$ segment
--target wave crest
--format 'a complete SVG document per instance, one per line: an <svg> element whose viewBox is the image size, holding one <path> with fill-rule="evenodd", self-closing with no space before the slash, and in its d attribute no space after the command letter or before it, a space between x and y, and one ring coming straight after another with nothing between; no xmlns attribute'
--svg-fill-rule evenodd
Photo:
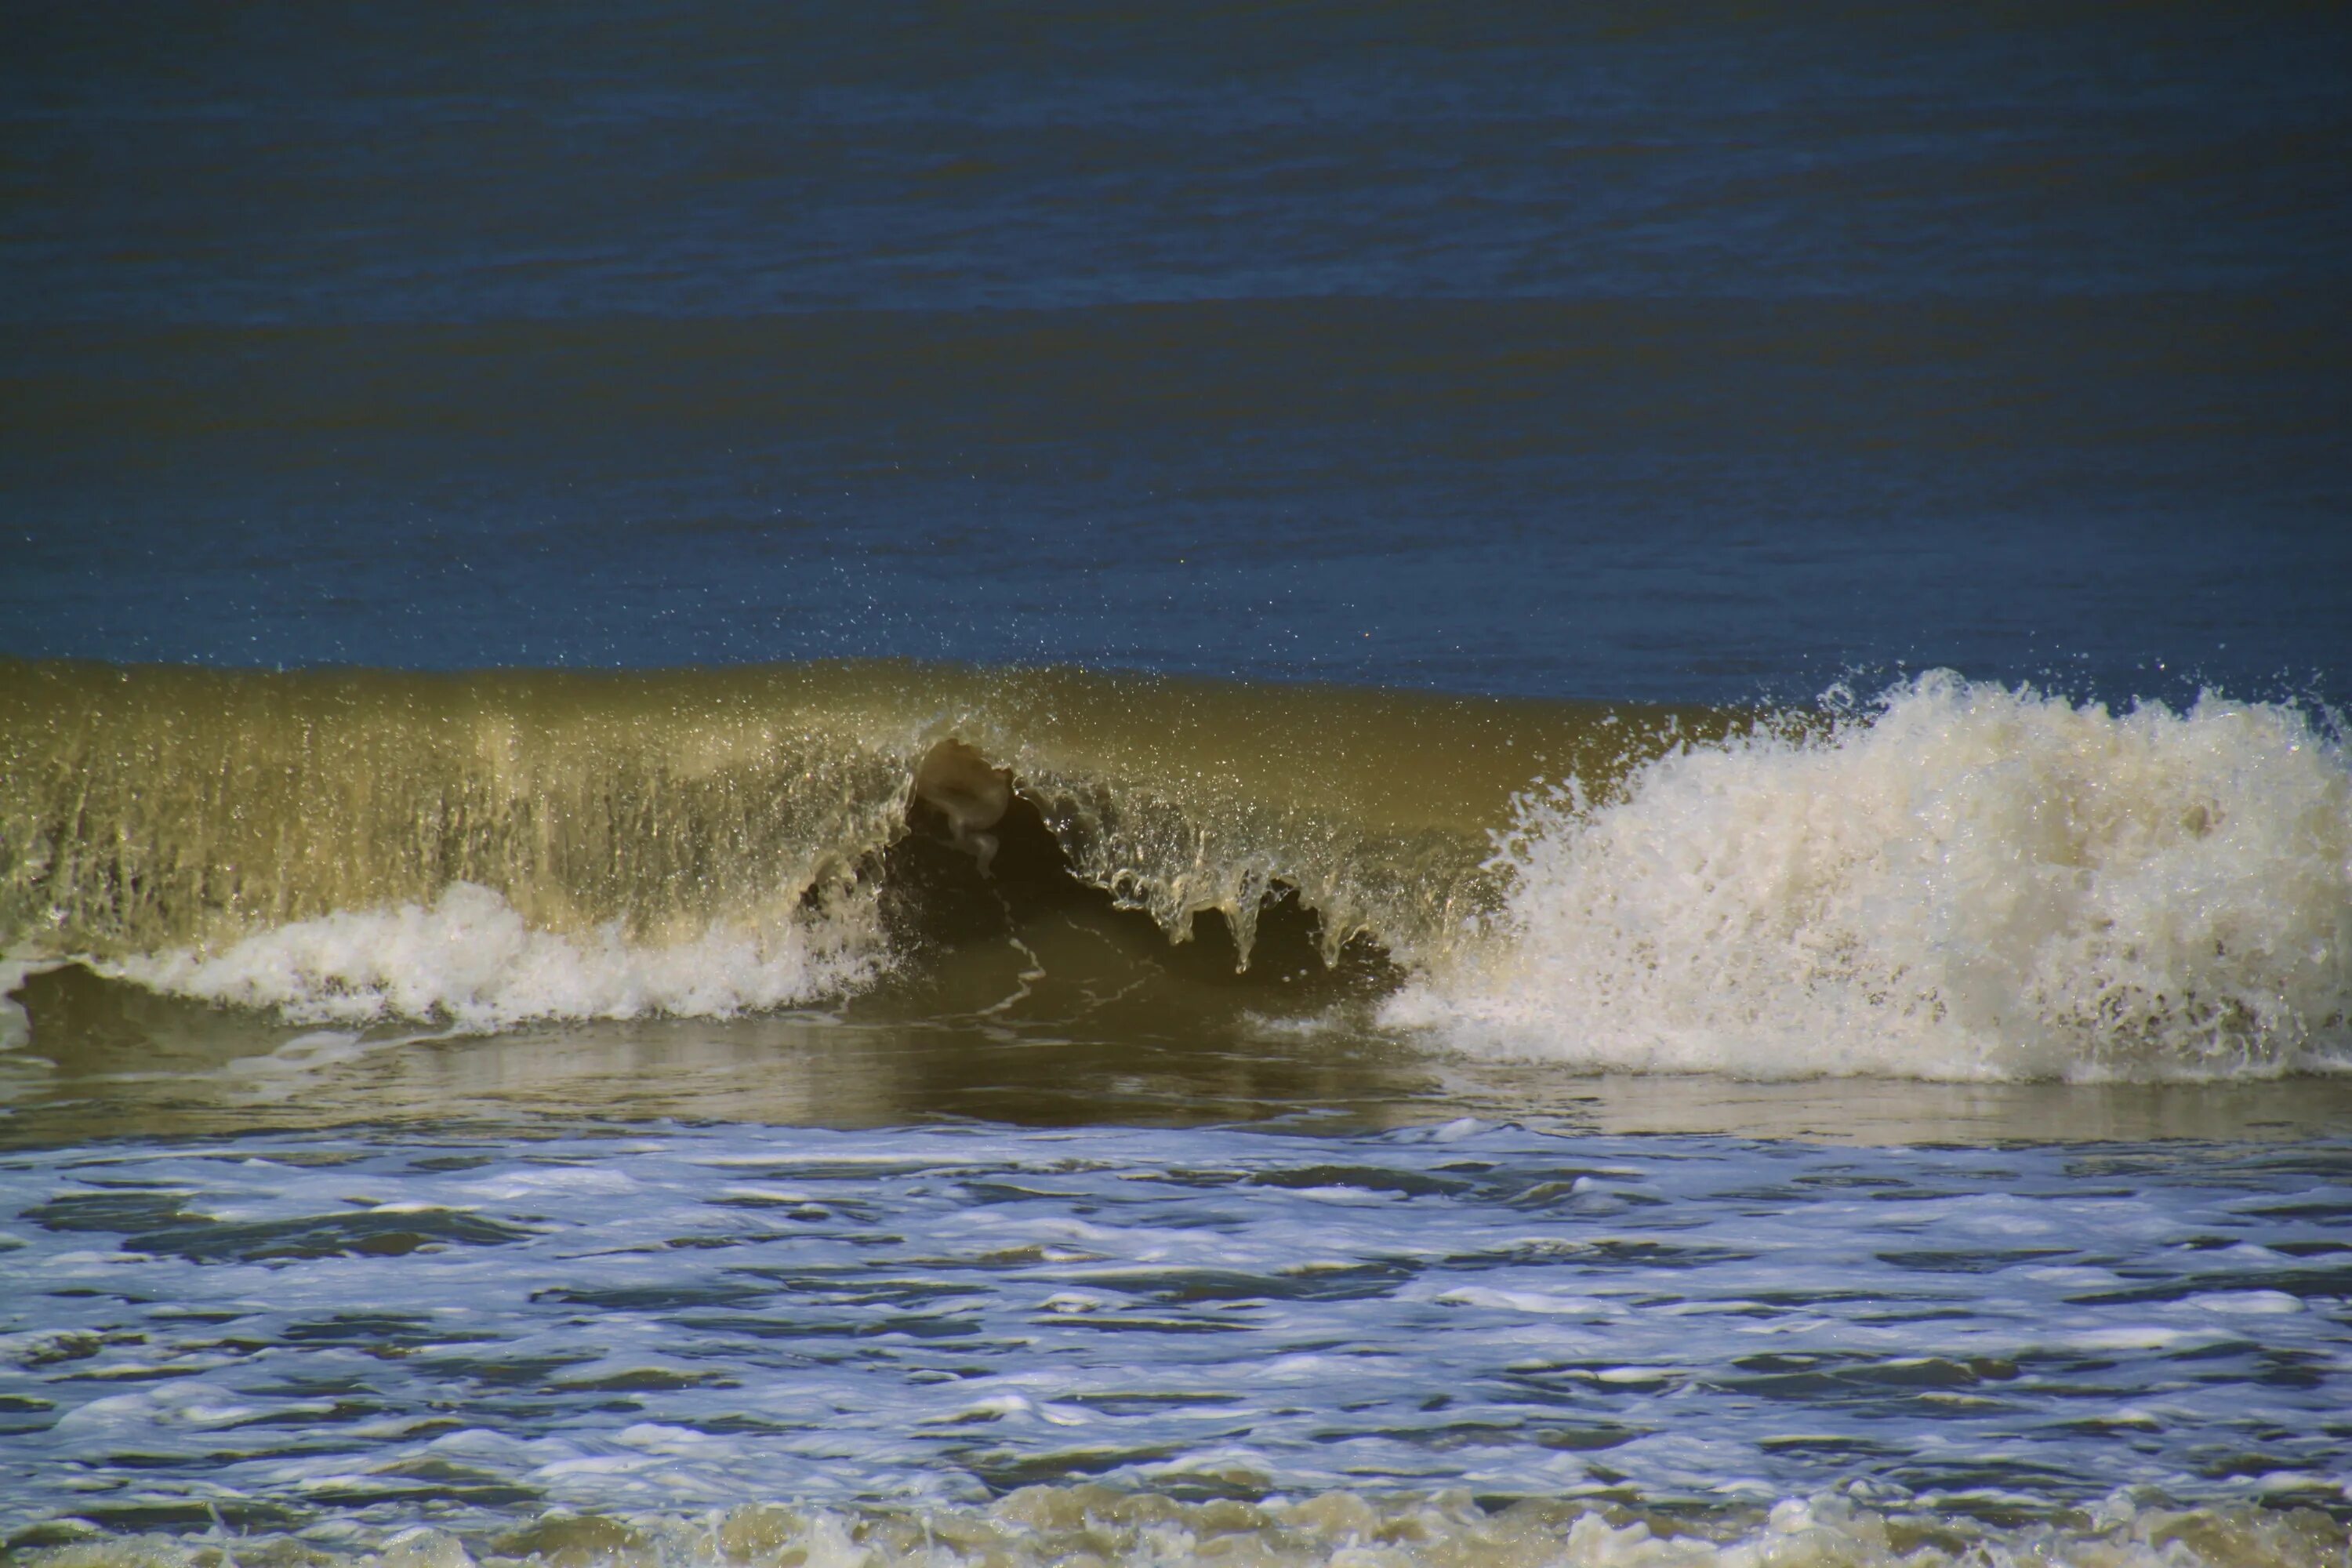
<svg viewBox="0 0 2352 1568"><path fill-rule="evenodd" d="M1789 728L1683 748L1640 767L1598 801L1574 782L1521 796L1492 864L1507 879L1502 908L1475 941L1390 1001L1383 1019L1476 1051L1635 1070L1727 1071L1759 1077L1872 1074L1951 1079L2214 1077L2327 1068L2352 1054L2352 775L2336 742L2296 709L2204 698L2184 713L2151 704L2124 713L1935 672L1811 733Z"/></svg>

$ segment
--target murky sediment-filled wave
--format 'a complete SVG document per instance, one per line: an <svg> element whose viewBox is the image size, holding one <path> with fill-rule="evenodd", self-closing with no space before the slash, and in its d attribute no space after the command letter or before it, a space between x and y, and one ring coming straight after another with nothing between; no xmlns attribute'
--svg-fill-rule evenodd
<svg viewBox="0 0 2352 1568"><path fill-rule="evenodd" d="M1867 701L1756 715L877 663L625 674L217 671L16 663L0 678L0 931L14 967L75 959L120 982L327 1023L408 1016L488 1029L535 1018L709 1016L821 1004L921 972L974 940L1015 942L1046 915L1140 921L1246 972L1273 1013L1289 994L1463 1049L1617 1068L1965 1079L2229 1077L2333 1068L2352 1049L2352 773L2331 723L2293 707L2223 700L2122 711L1933 674Z"/></svg>

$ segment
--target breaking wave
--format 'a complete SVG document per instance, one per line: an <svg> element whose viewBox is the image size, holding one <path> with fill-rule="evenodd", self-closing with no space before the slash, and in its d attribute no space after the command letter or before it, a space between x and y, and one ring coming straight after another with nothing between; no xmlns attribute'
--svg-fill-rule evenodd
<svg viewBox="0 0 2352 1568"><path fill-rule="evenodd" d="M537 1018L710 1016L805 1005L856 994L964 940L1019 938L1024 921L1082 897L1181 942L1212 929L1245 970L1279 914L1310 965L1373 952L1385 976L1376 1026L1458 1049L1605 1069L1975 1079L2219 1077L2336 1069L2352 1053L2352 770L2330 725L2296 708L2204 699L2189 709L2109 709L1935 673L1866 702L1764 716L884 664L621 674L205 671L35 663L0 675L0 946L12 967L74 959L119 982L316 1022L418 1017L487 1030Z"/></svg>
<svg viewBox="0 0 2352 1568"><path fill-rule="evenodd" d="M1934 674L1811 729L1770 729L1660 756L1599 793L1574 781L1521 795L1490 865L1507 889L1482 933L1389 1002L1384 1016L1468 1048L1618 1069L1966 1079L2230 1076L2335 1067L2352 1047L2352 780L2340 750L2296 710L2204 699L2184 713L2152 705L2124 713Z"/></svg>

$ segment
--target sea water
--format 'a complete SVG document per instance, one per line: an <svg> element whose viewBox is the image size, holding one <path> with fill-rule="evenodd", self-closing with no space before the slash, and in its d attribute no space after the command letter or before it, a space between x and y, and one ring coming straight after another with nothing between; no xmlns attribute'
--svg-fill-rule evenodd
<svg viewBox="0 0 2352 1568"><path fill-rule="evenodd" d="M1363 1495L1331 1517L1370 1537L1390 1495L1469 1494L1437 1509L1439 1540L1486 1531L1478 1500L1549 1500L1511 1529L1543 1538L1589 1509L1612 1524L1683 1515L1740 1538L1819 1531L1829 1556L1900 1519L2071 1513L2068 1531L2130 1542L2160 1513L2132 1497L2198 1498L2243 1529L2247 1505L2340 1498L2347 1363L2340 1322L2352 1158L2339 1143L2210 1150L2191 1165L2161 1145L1892 1151L1728 1139L1566 1137L1467 1119L1374 1135L969 1124L854 1132L739 1125L251 1135L79 1147L8 1159L12 1278L47 1300L42 1327L10 1336L13 1526L66 1515L120 1531L214 1524L347 1542L416 1519L481 1538L516 1530L515 1511L661 1517L779 1498L840 1514L879 1494L908 1512L993 1521L1006 1552L1047 1554L1036 1522L992 1500L1103 1476L1117 1485L1044 1506L1118 1515L1121 1492L1191 1505L1232 1499L1265 1531L1262 1499ZM1211 1532L1178 1506L1134 1517L1163 1530Z"/></svg>
<svg viewBox="0 0 2352 1568"><path fill-rule="evenodd" d="M655 1563L2337 1563L2352 1545L2352 780L2339 711L2352 659L2346 26L2336 14L2057 5L1961 16L1822 6L765 9L598 3L555 13L31 11L0 72L0 1551L44 1568Z"/></svg>
<svg viewBox="0 0 2352 1568"><path fill-rule="evenodd" d="M11 984L5 1206L7 1528L45 1562L184 1561L191 1551L808 1561L1557 1561L1958 1559L1977 1552L2105 1560L2327 1561L2343 1548L2352 1205L2352 771L2321 720L2283 704L2105 707L1934 674L1858 707L1748 717L893 665L614 677L216 673L18 663L6 698ZM1012 784L961 825L932 801L947 765ZM1510 791L1544 757L1608 763Z"/></svg>

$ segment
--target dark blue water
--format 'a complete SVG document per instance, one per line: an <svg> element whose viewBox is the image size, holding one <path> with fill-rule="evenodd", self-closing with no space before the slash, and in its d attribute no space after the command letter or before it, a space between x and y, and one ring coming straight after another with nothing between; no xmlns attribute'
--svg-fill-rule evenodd
<svg viewBox="0 0 2352 1568"><path fill-rule="evenodd" d="M2340 691L2352 645L2351 23L2336 8L2034 6L1927 16L1863 6L919 8L597 5L551 15L384 7L15 6L0 98L0 652L256 664L669 664L887 654L1650 700L1808 695L1843 673L1937 665L2107 696Z"/></svg>

